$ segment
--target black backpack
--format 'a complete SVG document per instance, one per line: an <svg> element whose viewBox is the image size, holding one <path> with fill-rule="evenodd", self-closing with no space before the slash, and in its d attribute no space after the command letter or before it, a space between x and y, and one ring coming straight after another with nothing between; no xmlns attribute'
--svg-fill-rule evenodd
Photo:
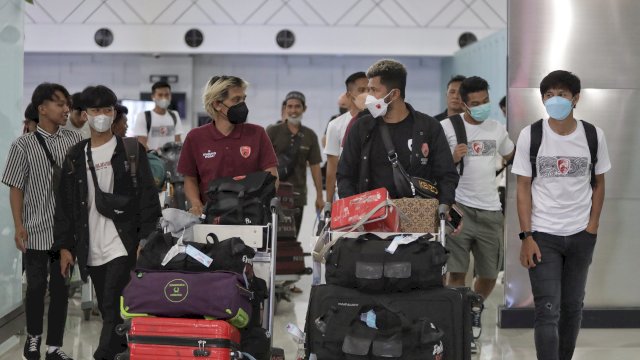
<svg viewBox="0 0 640 360"><path fill-rule="evenodd" d="M531 182L537 175L537 170L536 166L537 162L537 155L541 144L543 133L543 119L540 119L531 125L530 159L532 171ZM583 124L591 158L591 187L595 186L595 166L597 162L597 157L598 143L597 132L595 126L583 120L581 120Z"/></svg>
<svg viewBox="0 0 640 360"><path fill-rule="evenodd" d="M468 140L467 139L466 130L464 125L464 121L461 116L458 114L449 118L453 127L456 137L458 144L463 144L467 145ZM459 175L462 176L464 171L464 156L459 163Z"/></svg>
<svg viewBox="0 0 640 360"><path fill-rule="evenodd" d="M260 171L243 176L219 178L210 182L207 194L208 200L204 212L206 216L205 223L210 224L233 225L266 225L270 220L270 201L275 195L275 183L277 178L268 172Z"/></svg>
<svg viewBox="0 0 640 360"><path fill-rule="evenodd" d="M150 131L151 127L151 110L150 112L149 110L144 112L145 116L147 132L147 135ZM167 109L167 111L171 117L173 121L174 127L176 126L177 122L177 120L176 116L172 110Z"/></svg>

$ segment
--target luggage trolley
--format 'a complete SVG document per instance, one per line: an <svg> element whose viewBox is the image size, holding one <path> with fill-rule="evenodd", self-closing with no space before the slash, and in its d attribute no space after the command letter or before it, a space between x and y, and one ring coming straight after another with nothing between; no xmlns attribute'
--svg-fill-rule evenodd
<svg viewBox="0 0 640 360"><path fill-rule="evenodd" d="M193 227L194 235L194 239L204 242L208 233L213 233L220 239L225 239L233 237L240 237L246 245L256 249L256 254L253 260L253 267L255 275L266 281L269 291L269 298L265 301L262 325L265 330L273 350L273 335L275 300L276 297L274 284L276 284L275 274L277 242L277 228L280 205L279 199L273 198L270 204L271 222L264 226L258 225L214 225L198 224Z"/></svg>

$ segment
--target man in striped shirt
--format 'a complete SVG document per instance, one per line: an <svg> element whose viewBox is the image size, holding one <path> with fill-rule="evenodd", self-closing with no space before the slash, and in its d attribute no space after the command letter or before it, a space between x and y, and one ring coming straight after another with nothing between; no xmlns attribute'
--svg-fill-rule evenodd
<svg viewBox="0 0 640 360"><path fill-rule="evenodd" d="M59 260L50 256L49 251L53 243L53 235L56 185L60 167L69 148L81 140L81 134L61 128L67 122L69 93L62 85L49 83L42 83L35 89L31 100L39 115L39 123L35 132L22 135L11 146L2 180L4 184L10 187L10 202L15 228L15 241L17 249L23 253L27 279L27 289L25 303L25 309L27 321L27 338L24 349L23 358L28 360L40 359L41 336L43 332L44 300L49 284L50 302L48 311L47 350L46 360L70 359L61 349L66 321L68 300L68 287L59 270Z"/></svg>

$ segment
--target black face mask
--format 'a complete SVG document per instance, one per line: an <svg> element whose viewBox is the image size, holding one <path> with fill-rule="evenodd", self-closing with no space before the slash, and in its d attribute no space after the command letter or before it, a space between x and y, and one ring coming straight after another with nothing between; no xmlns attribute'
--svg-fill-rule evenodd
<svg viewBox="0 0 640 360"><path fill-rule="evenodd" d="M339 107L339 113L342 114L346 113L348 110L348 108Z"/></svg>
<svg viewBox="0 0 640 360"><path fill-rule="evenodd" d="M246 122L249 111L247 107L246 102L243 101L230 107L228 107L227 118L231 124L241 124Z"/></svg>

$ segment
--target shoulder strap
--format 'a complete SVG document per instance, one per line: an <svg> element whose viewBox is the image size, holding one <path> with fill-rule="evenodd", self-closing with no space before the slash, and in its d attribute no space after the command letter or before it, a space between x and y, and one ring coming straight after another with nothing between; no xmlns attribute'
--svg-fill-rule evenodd
<svg viewBox="0 0 640 360"><path fill-rule="evenodd" d="M171 117L172 118L174 127L175 127L177 123L177 119L175 113L171 110L167 109L167 111Z"/></svg>
<svg viewBox="0 0 640 360"><path fill-rule="evenodd" d="M52 167L56 167L58 166L54 159L45 142L44 139L40 133L36 130L35 135L40 145L43 149L46 155L46 156Z"/></svg>
<svg viewBox="0 0 640 360"><path fill-rule="evenodd" d="M129 166L130 174L134 188L137 188L137 171L139 155L139 146L137 138L133 137L126 137L122 138L125 150L126 156Z"/></svg>
<svg viewBox="0 0 640 360"><path fill-rule="evenodd" d="M533 183L533 179L537 176L537 166L536 168L537 160L537 155L541 144L543 132L543 126L542 119L540 119L532 124L530 133L531 137L530 142L530 161L532 170L532 174L531 178Z"/></svg>
<svg viewBox="0 0 640 360"><path fill-rule="evenodd" d="M382 120L379 127L381 136L387 153L388 159L392 166L394 184L396 188L396 191L399 197L412 196L416 196L415 188L408 175L402 165L398 160L398 156L393 145L388 127Z"/></svg>
<svg viewBox="0 0 640 360"><path fill-rule="evenodd" d="M147 134L149 134L151 127L151 111L145 111L144 114L145 114L146 126L147 130Z"/></svg>
<svg viewBox="0 0 640 360"><path fill-rule="evenodd" d="M591 187L595 186L595 166L598 160L597 158L598 144L597 132L595 126L583 120L581 120L583 124L588 145L590 153L591 163Z"/></svg>
<svg viewBox="0 0 640 360"><path fill-rule="evenodd" d="M466 130L464 125L464 121L461 116L458 114L449 118L452 124L456 137L458 144L463 144L467 145L468 139L467 141ZM464 171L464 158L462 158L459 163L459 175L462 176Z"/></svg>

